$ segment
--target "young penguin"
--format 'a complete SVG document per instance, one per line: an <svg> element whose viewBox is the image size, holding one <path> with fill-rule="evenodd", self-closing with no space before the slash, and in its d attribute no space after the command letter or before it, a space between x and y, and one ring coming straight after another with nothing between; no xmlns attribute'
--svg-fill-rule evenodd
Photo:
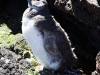
<svg viewBox="0 0 100 75"><path fill-rule="evenodd" d="M49 12L48 7L46 0L27 0L28 2L28 7L23 14L22 21L22 32L25 38L29 45L32 49L33 54L35 55L40 64L42 64L45 68L53 70L57 70L59 71L68 69L72 67L72 66L76 61L76 57L72 50L71 49L70 42L69 42L67 34L57 21L53 18L51 17Z"/></svg>

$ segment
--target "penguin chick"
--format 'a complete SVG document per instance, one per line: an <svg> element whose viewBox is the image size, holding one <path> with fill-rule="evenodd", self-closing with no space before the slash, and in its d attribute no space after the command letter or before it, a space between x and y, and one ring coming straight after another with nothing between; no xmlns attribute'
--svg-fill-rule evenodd
<svg viewBox="0 0 100 75"><path fill-rule="evenodd" d="M46 1L47 0L27 0L28 2L28 7L23 14L22 21L22 32L26 40L31 48L33 53L36 57L40 64L44 65L42 66L48 69L55 70L59 71L64 70L71 68L74 63L76 62L76 58L74 53L71 49L71 46L69 41L68 38L67 34L57 21L51 16L48 9L48 5Z"/></svg>

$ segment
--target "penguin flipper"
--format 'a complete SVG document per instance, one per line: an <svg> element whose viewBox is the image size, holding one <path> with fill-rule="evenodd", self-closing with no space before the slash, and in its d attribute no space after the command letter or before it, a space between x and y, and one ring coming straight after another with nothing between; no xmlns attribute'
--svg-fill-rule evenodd
<svg viewBox="0 0 100 75"><path fill-rule="evenodd" d="M59 55L60 53L57 48L56 43L56 36L54 35L55 34L49 31L45 31L44 34L44 43L43 44L46 51L50 54L55 55Z"/></svg>

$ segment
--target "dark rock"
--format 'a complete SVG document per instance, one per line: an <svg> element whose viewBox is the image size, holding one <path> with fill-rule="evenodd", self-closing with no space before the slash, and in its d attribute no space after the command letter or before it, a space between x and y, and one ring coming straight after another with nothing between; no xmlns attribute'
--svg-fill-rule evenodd
<svg viewBox="0 0 100 75"><path fill-rule="evenodd" d="M93 71L95 68L95 58L96 54L100 51L100 34L99 36L100 32L100 17L99 19L100 13L100 1L98 0L54 0L56 1L52 0L47 0L49 5L50 11L54 16L57 21L60 22L61 25L65 30L68 34L72 44L72 47L75 47L74 53L75 52L79 60L79 66L83 69L85 70L83 71L87 71L90 73L88 74L92 74L88 71ZM53 5L50 5L51 4Z"/></svg>
<svg viewBox="0 0 100 75"><path fill-rule="evenodd" d="M31 58L31 56L29 52L28 52L24 54L24 59L27 58Z"/></svg>
<svg viewBox="0 0 100 75"><path fill-rule="evenodd" d="M99 12L100 7L99 9L99 4L98 0L66 0L68 1L64 0L56 0L55 2L55 6L58 7L59 11L63 11L62 15L63 14L65 14L65 18L70 21L68 18L70 17L68 15L67 15L66 14L70 13L69 14L73 16L73 17L70 18L74 19L73 18L77 20L73 21L74 25L76 24L76 27L82 31L85 36L84 38L86 38L86 40L84 39L82 40L87 41L88 41L91 47L91 45L95 48L93 49L97 49L94 51L99 51L100 47L100 43L99 39L100 35L99 34L100 30L99 25L100 27L100 23L99 20L100 22L99 16L100 12L99 14L100 10ZM77 39L80 41L81 41L81 39ZM79 23L75 23L75 21L77 22ZM67 17L68 17L67 19L66 17ZM75 37L77 37L76 35ZM65 29L66 31L66 28Z"/></svg>

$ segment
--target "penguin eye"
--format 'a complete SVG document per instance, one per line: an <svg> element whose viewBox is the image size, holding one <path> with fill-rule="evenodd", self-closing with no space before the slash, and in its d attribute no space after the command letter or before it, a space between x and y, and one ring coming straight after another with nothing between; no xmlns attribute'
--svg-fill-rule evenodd
<svg viewBox="0 0 100 75"><path fill-rule="evenodd" d="M45 4L45 2L43 0L42 2Z"/></svg>
<svg viewBox="0 0 100 75"><path fill-rule="evenodd" d="M47 4L47 2L46 1L42 1L43 4Z"/></svg>
<svg viewBox="0 0 100 75"><path fill-rule="evenodd" d="M44 37L44 35L43 31L40 31L43 37Z"/></svg>

